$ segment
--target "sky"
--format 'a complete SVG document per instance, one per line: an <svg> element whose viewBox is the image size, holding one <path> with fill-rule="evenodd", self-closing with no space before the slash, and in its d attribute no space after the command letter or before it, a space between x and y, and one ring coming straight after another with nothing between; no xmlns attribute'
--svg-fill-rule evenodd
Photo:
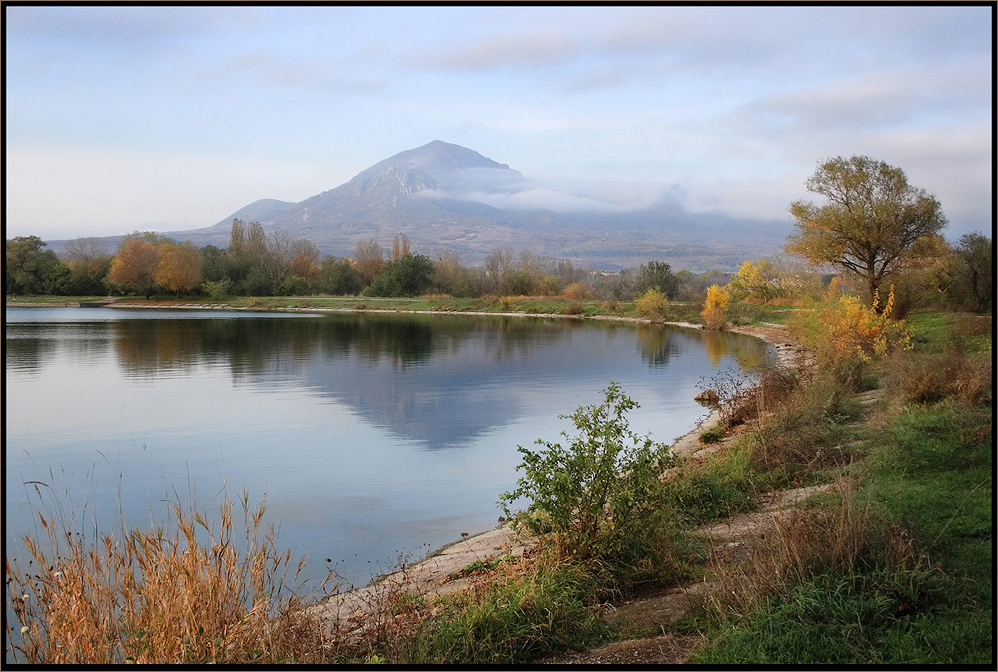
<svg viewBox="0 0 998 672"><path fill-rule="evenodd" d="M937 197L949 221L946 238L993 230L994 84L994 5L974 6L444 6L5 6L5 236L38 235L44 240L123 234L136 230L173 231L211 226L261 197L296 202L337 186L381 160L437 139L461 145L519 171L561 205L595 199L618 206L643 206L667 194L691 211L791 222L787 207L796 199L817 200L804 185L824 158L866 155L904 169L911 184Z"/></svg>

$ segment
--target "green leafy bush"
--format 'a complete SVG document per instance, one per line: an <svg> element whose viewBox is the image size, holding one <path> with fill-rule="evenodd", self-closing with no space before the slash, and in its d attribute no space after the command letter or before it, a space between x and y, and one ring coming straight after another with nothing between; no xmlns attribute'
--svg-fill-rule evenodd
<svg viewBox="0 0 998 672"><path fill-rule="evenodd" d="M622 554L627 540L645 534L665 500L665 488L659 477L672 461L668 446L637 435L629 427L625 413L639 405L624 394L615 382L603 391L606 400L600 405L579 407L571 416L560 416L572 420L579 433L573 437L561 432L570 442L567 446L538 439L535 443L544 447L537 451L518 446L524 458L517 469L526 472L512 492L503 493L500 502L507 516L511 515L509 505L524 496L531 500L527 509L516 517L515 524L523 524L534 533L553 532L558 535L565 549L577 557L609 557Z"/></svg>

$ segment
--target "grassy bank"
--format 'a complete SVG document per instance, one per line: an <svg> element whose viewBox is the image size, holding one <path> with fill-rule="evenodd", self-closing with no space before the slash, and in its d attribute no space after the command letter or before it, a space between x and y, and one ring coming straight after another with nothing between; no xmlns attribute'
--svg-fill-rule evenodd
<svg viewBox="0 0 998 672"><path fill-rule="evenodd" d="M708 664L984 664L994 663L992 584L993 576L993 457L991 320L964 315L922 314L911 318L915 347L873 367L883 393L870 422L841 454L838 473L818 472L850 479L854 486L840 496L812 503L810 521L783 531L781 543L783 578L752 577L768 586L749 609L714 613L705 621L709 641L693 655L693 662Z"/></svg>
<svg viewBox="0 0 998 672"><path fill-rule="evenodd" d="M527 315L552 315L583 318L600 316L647 319L661 321L701 323L699 304L671 302L652 313L639 313L635 301L603 301L570 299L565 297L507 296L491 296L479 298L457 298L446 295L429 295L410 298L338 297L324 295L293 297L228 297L218 300L202 297L178 300L172 297L155 297L150 300L133 297L114 297L114 305L123 307L134 306L186 307L199 306L261 310L288 309L308 310L313 309L327 310L464 313L513 313ZM793 307L743 304L735 304L730 311L729 320L737 325L761 322L783 323ZM6 305L62 306L103 301L105 297L19 296L16 303L7 295Z"/></svg>
<svg viewBox="0 0 998 672"><path fill-rule="evenodd" d="M993 362L990 317L921 312L908 318L911 346L843 361L820 360L817 366L767 372L758 387L721 389L722 425L704 438L721 446L716 453L674 463L655 488L656 507L621 539L611 521L604 553L578 553L570 515L563 530L537 512L532 527L545 533L530 553L471 564L462 573L472 577L467 589L442 599L389 586L363 620L321 623L294 598L281 597L277 574L262 574L263 567L289 568L287 556L269 544L235 544L231 521L214 527L201 512L177 513L177 540L163 544L163 533L126 532L96 548L74 539L58 558L34 556L31 573L7 561L8 606L19 618L8 632L7 654L28 662L70 662L68 641L107 642L89 662L250 662L444 664L468 663L525 664L554 653L664 633L701 633L705 641L690 654L691 662L709 664L993 664ZM549 298L381 300L362 298L246 299L241 308L328 308L637 316L633 304L606 305ZM758 513L761 495L807 485L823 490L774 525L746 557L723 562L700 530L734 514ZM696 582L702 587L693 610L680 619L648 629L613 625L601 616L607 606L641 600L644 595ZM749 306L733 309L735 323L785 322L786 308ZM697 307L672 305L655 319L698 322ZM200 580L171 592L154 579L173 570ZM196 600L225 617L209 619L193 612ZM256 538L259 521L250 511L246 541ZM61 617L67 613L93 615L89 622ZM135 612L134 621L114 615Z"/></svg>

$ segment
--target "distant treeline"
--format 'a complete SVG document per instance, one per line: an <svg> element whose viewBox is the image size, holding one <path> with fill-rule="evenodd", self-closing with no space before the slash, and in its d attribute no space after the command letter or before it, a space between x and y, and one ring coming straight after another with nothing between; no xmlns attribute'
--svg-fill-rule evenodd
<svg viewBox="0 0 998 672"><path fill-rule="evenodd" d="M733 298L749 301L799 303L808 297L818 298L825 292L832 275L821 275L808 265L782 261L747 260L732 277L715 271L696 273L655 260L620 272L575 267L570 261L540 257L527 250L495 249L480 268L462 266L457 252L444 252L436 260L415 252L407 236L398 235L386 246L373 239L357 244L351 257L323 256L314 242L277 232L266 233L259 223L234 220L228 248L180 243L151 232L135 232L125 237L113 254L99 237L70 240L61 259L36 235L6 240L5 294L85 296L126 295L224 298L228 296L257 296L356 295L392 297L444 294L456 297L510 296L562 296L582 300L631 300L656 287L670 300L701 302L710 284L726 284L730 278ZM992 291L991 239L972 233L953 248L939 237L932 255L893 279L899 294L910 306L926 302L989 311Z"/></svg>

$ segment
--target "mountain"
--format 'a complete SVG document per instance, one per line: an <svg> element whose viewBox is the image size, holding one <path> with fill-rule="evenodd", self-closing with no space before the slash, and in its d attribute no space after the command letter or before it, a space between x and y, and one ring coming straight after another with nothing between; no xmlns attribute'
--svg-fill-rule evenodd
<svg viewBox="0 0 998 672"><path fill-rule="evenodd" d="M312 240L324 253L349 257L358 243L373 238L386 247L397 233L407 234L417 252L434 258L445 251L456 251L464 265L480 264L496 248L526 249L540 256L571 260L576 264L608 269L633 267L651 260L667 261L675 268L732 270L744 260L776 254L790 231L789 223L735 218L717 213L688 213L676 198L664 197L651 206L631 209L600 200L589 194L563 194L536 184L517 171L469 149L437 140L418 148L403 151L368 168L344 184L296 203L265 199L251 203L209 228L166 233L177 239L226 247L233 219L259 223L266 229Z"/></svg>

